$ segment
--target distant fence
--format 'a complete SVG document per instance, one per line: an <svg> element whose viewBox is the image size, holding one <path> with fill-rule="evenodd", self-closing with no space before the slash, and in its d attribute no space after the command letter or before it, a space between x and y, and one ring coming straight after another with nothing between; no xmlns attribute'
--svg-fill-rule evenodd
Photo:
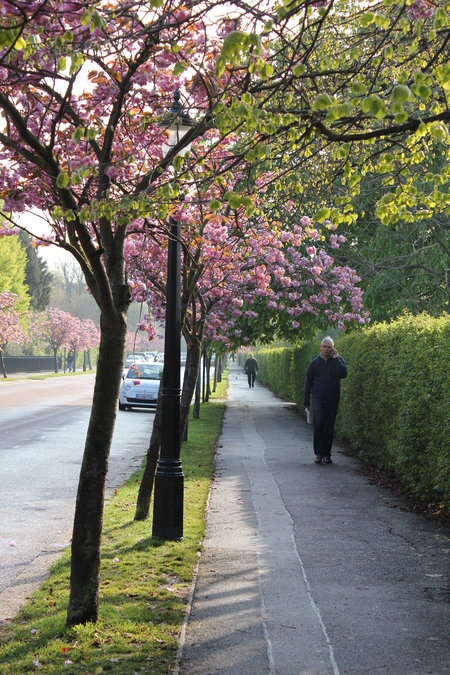
<svg viewBox="0 0 450 675"><path fill-rule="evenodd" d="M22 373L28 373L50 371L54 372L54 356L19 356L15 357L11 356L4 356L3 359L6 371L7 374ZM62 357L58 357L58 369L62 369Z"/></svg>

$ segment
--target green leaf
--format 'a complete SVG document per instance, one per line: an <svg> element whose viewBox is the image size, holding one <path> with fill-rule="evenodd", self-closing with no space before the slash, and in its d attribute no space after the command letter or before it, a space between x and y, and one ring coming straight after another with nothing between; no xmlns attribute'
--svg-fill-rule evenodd
<svg viewBox="0 0 450 675"><path fill-rule="evenodd" d="M345 143L341 145L340 144L338 151L338 156L344 160L347 156L350 150L350 143Z"/></svg>
<svg viewBox="0 0 450 675"><path fill-rule="evenodd" d="M215 69L215 71L216 77L220 78L224 72L226 67L226 59L221 55L219 55L216 60Z"/></svg>
<svg viewBox="0 0 450 675"><path fill-rule="evenodd" d="M402 124L407 120L409 116L407 112L400 112L402 113L397 113L394 118L397 125L398 124Z"/></svg>
<svg viewBox="0 0 450 675"><path fill-rule="evenodd" d="M274 71L274 70L273 66L267 63L263 63L259 68L259 74L261 78L261 79L265 80L270 78Z"/></svg>
<svg viewBox="0 0 450 675"><path fill-rule="evenodd" d="M448 90L450 89L450 65L441 65L436 68L435 73L436 81L440 84L443 89Z"/></svg>
<svg viewBox="0 0 450 675"><path fill-rule="evenodd" d="M352 84L352 92L354 96L364 96L367 92L367 88L364 83L360 82L356 82Z"/></svg>
<svg viewBox="0 0 450 675"><path fill-rule="evenodd" d="M422 98L426 99L430 97L432 93L431 89L427 85L423 84L419 85L414 88L414 93L418 96Z"/></svg>
<svg viewBox="0 0 450 675"><path fill-rule="evenodd" d="M430 136L432 138L436 138L444 142L448 142L449 136L447 128L443 123L439 122L435 122L431 127Z"/></svg>
<svg viewBox="0 0 450 675"><path fill-rule="evenodd" d="M348 101L340 106L339 107L339 116L342 117L347 117L351 115L353 110L352 106Z"/></svg>
<svg viewBox="0 0 450 675"><path fill-rule="evenodd" d="M214 199L209 202L209 208L212 212L216 213L221 207L221 203L219 200L215 199Z"/></svg>
<svg viewBox="0 0 450 675"><path fill-rule="evenodd" d="M360 20L360 22L363 28L367 28L369 25L375 21L375 16L372 12L368 12L362 16Z"/></svg>
<svg viewBox="0 0 450 675"><path fill-rule="evenodd" d="M88 26L91 24L92 18L92 13L88 10L84 12L80 20L81 25L84 26Z"/></svg>
<svg viewBox="0 0 450 675"><path fill-rule="evenodd" d="M58 175L56 183L57 187L61 189L67 188L69 184L69 177L67 173L63 172Z"/></svg>
<svg viewBox="0 0 450 675"><path fill-rule="evenodd" d="M314 221L316 222L323 223L324 221L325 220L329 218L331 214L331 212L329 208L320 208L316 213L314 217Z"/></svg>
<svg viewBox="0 0 450 675"><path fill-rule="evenodd" d="M315 99L313 106L313 110L316 111L328 110L333 104L333 99L327 94L321 94Z"/></svg>
<svg viewBox="0 0 450 675"><path fill-rule="evenodd" d="M181 74L186 70L186 65L181 62L177 62L173 70L173 76L175 77Z"/></svg>
<svg viewBox="0 0 450 675"><path fill-rule="evenodd" d="M232 195L228 201L228 204L231 209L237 209L241 206L242 202L241 197L237 194L232 194Z"/></svg>
<svg viewBox="0 0 450 675"><path fill-rule="evenodd" d="M391 96L391 100L396 102L403 103L412 99L412 94L410 88L405 85L398 85L393 88Z"/></svg>
<svg viewBox="0 0 450 675"><path fill-rule="evenodd" d="M370 112L372 116L378 119L384 118L387 112L386 108L383 102L379 97L375 95L370 96L365 98L361 103L361 108L362 112L366 114Z"/></svg>
<svg viewBox="0 0 450 675"><path fill-rule="evenodd" d="M84 128L82 127L77 127L72 134L71 137L76 143L79 143L82 139L84 135Z"/></svg>
<svg viewBox="0 0 450 675"><path fill-rule="evenodd" d="M93 139L98 135L99 131L96 127L90 126L86 131L86 137L88 140L92 140Z"/></svg>
<svg viewBox="0 0 450 675"><path fill-rule="evenodd" d="M298 64L293 67L292 72L294 76L295 77L299 77L305 73L306 71L306 66L303 64Z"/></svg>

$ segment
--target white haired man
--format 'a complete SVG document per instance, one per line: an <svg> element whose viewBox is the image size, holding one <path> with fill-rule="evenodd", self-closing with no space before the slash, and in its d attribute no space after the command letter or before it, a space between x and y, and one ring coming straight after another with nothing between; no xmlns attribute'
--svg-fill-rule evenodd
<svg viewBox="0 0 450 675"><path fill-rule="evenodd" d="M344 360L334 347L334 341L328 336L322 340L319 356L312 360L308 368L304 390L304 405L306 410L310 410L310 399L312 394L313 420L314 424L313 443L316 464L326 463L331 464L331 451L333 439L335 421L338 410L340 395L340 381L347 376L347 367Z"/></svg>

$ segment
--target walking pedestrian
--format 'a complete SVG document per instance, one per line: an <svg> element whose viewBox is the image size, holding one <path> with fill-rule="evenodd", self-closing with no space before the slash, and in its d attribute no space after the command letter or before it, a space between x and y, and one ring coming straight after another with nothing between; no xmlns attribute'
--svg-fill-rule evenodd
<svg viewBox="0 0 450 675"><path fill-rule="evenodd" d="M338 410L340 394L340 380L347 377L347 367L344 360L334 347L334 342L331 337L325 337L321 343L319 356L312 360L308 368L304 390L304 405L306 410L310 410L310 398L312 393L313 424L313 445L316 463L332 463L331 454L335 421Z"/></svg>
<svg viewBox="0 0 450 675"><path fill-rule="evenodd" d="M256 379L256 373L258 370L258 364L252 353L251 353L249 357L245 363L244 369L247 375L249 387L254 387L255 377Z"/></svg>

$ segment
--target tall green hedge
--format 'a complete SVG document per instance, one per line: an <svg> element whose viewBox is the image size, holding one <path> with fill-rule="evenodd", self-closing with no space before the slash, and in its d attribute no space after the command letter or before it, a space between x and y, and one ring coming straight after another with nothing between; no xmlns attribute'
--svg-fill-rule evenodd
<svg viewBox="0 0 450 675"><path fill-rule="evenodd" d="M417 316L405 315L391 324L379 324L336 340L336 347L347 362L349 376L343 381L340 409L336 425L336 434L347 440L367 459L381 467L391 469L417 494L450 510L450 317L434 318L424 315ZM303 410L303 388L308 364L319 352L319 340L294 349L263 349L257 353L261 380L272 388L277 395L293 401Z"/></svg>

